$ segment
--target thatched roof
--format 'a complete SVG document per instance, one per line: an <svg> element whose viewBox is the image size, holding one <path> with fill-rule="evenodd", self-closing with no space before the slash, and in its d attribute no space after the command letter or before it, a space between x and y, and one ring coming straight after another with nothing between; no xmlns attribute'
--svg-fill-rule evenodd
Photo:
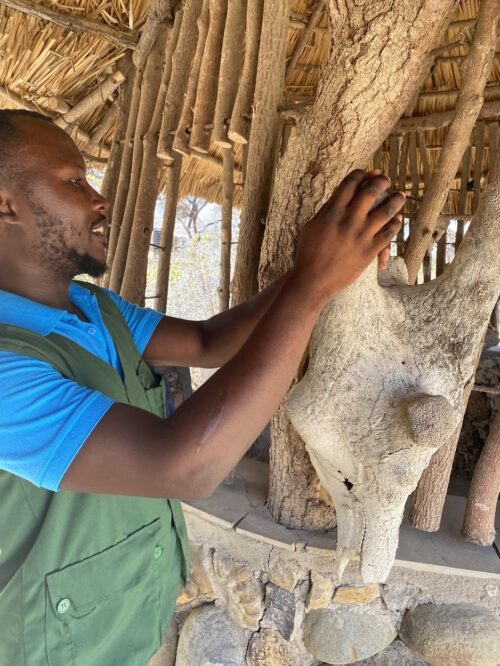
<svg viewBox="0 0 500 666"><path fill-rule="evenodd" d="M136 43L150 4L148 0L56 0L34 0L0 0L0 107L9 108L28 107L56 116L66 113L103 83L112 73L127 50L126 45ZM479 4L479 0L462 0L441 42L452 45L438 54L433 70L423 86L412 115L417 116L453 109L460 80L460 57L466 54ZM321 74L321 65L326 61L330 39L327 17L323 13L286 84L284 92L284 107L306 104L314 97ZM116 91L101 99L98 107L84 114L73 128L80 149L91 153L98 160L106 159L115 125L109 111L116 97ZM181 194L191 193L213 201L221 201L221 168L215 163L187 156L184 160L181 184ZM300 35L307 22L313 3L307 0L292 0L287 57L291 58ZM6 5L48 8L64 17L72 16L88 20L82 31L72 31L51 21L21 12ZM431 171L437 161L446 130L442 128L424 132ZM500 100L500 52L495 59L485 96L487 101ZM88 143L105 117L106 111L109 125L95 146ZM449 212L457 211L459 180L450 195ZM389 168L389 140L378 157L385 169ZM488 136L486 132L483 172L489 168ZM416 156L419 172L417 179L423 182L424 166L419 152ZM243 157L240 144L236 150L236 168L241 169ZM212 144L209 153L221 160L221 149ZM97 32L97 26L107 27L109 34L105 36ZM236 187L235 204L241 200L241 187ZM408 175L409 188L412 178L409 158ZM295 122L289 115L284 122Z"/></svg>

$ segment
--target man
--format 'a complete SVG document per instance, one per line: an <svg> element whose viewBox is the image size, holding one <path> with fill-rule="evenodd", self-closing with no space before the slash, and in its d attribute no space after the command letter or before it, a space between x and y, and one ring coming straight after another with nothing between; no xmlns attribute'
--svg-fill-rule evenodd
<svg viewBox="0 0 500 666"><path fill-rule="evenodd" d="M374 210L376 199L388 189L389 180L377 172L352 171L329 201L303 230L292 270L249 302L204 322L188 322L136 307L108 291L71 281L78 274L100 275L105 270L107 201L86 182L84 161L70 137L44 117L26 112L0 112L0 433L0 664L21 664L143 664L155 652L174 609L179 581L187 576L187 538L178 499L208 497L242 456L274 413L292 381L317 318L328 300L356 279L399 230L404 196L392 193ZM169 418L164 418L165 399L150 364L165 364L221 368Z"/></svg>

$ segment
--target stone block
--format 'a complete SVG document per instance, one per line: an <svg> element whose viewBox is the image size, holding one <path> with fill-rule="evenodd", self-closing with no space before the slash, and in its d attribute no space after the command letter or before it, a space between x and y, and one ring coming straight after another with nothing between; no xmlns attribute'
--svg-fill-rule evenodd
<svg viewBox="0 0 500 666"><path fill-rule="evenodd" d="M343 586L336 589L333 599L334 603L349 604L357 604L361 605L370 603L380 596L380 590L378 585L369 585L371 586L357 587Z"/></svg>
<svg viewBox="0 0 500 666"><path fill-rule="evenodd" d="M253 631L257 630L264 611L264 591L262 583L255 576L251 569L222 551L216 551L213 558L214 570L214 589L216 593L217 604L224 607L229 617L242 627Z"/></svg>
<svg viewBox="0 0 500 666"><path fill-rule="evenodd" d="M247 666L304 666L301 658L289 643L283 639L282 635L277 631L267 629L263 629L253 637L250 643L247 658Z"/></svg>
<svg viewBox="0 0 500 666"><path fill-rule="evenodd" d="M310 609L322 609L327 607L331 601L335 586L334 581L316 572L311 571L311 586L307 602L307 607Z"/></svg>
<svg viewBox="0 0 500 666"><path fill-rule="evenodd" d="M290 640L294 630L296 610L296 600L294 594L271 583L266 584L265 613L260 626L279 631L285 640Z"/></svg>
<svg viewBox="0 0 500 666"><path fill-rule="evenodd" d="M317 659L329 664L346 665L371 656L385 649L394 639L397 635L395 623L391 615L382 611L375 613L362 612L358 606L339 606L334 609L315 610L308 613L305 618L304 625L304 643L309 653Z"/></svg>
<svg viewBox="0 0 500 666"><path fill-rule="evenodd" d="M267 573L270 581L282 588L291 591L295 588L298 582L306 577L307 573L298 563L293 560L287 560L280 557L276 557L271 560Z"/></svg>
<svg viewBox="0 0 500 666"><path fill-rule="evenodd" d="M250 636L249 632L232 622L222 610L212 605L204 605L191 612L184 623L179 638L175 666L246 666L245 657Z"/></svg>
<svg viewBox="0 0 500 666"><path fill-rule="evenodd" d="M176 620L172 619L164 635L161 647L150 660L147 666L175 666L176 656L176 651L178 640L178 628Z"/></svg>
<svg viewBox="0 0 500 666"><path fill-rule="evenodd" d="M441 605L427 604L421 605L405 614L400 631L400 636L410 648L436 666L496 666L500 661L500 618L491 610L470 604L458 603Z"/></svg>
<svg viewBox="0 0 500 666"><path fill-rule="evenodd" d="M401 640L397 639L384 650L376 655L360 661L356 662L356 666L432 666L427 662L420 658L407 646Z"/></svg>
<svg viewBox="0 0 500 666"><path fill-rule="evenodd" d="M181 588L177 597L176 606L176 611L187 611L215 599L215 594L210 579L210 575L213 570L212 558L213 550L201 544L192 544L190 548L190 564L189 579L187 585Z"/></svg>

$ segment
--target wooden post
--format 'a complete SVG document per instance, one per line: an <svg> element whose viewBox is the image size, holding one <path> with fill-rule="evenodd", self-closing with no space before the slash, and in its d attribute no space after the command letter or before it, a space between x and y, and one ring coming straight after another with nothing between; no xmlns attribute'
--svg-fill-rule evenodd
<svg viewBox="0 0 500 666"><path fill-rule="evenodd" d="M446 262L447 240L447 228L439 239L437 246L436 269L436 278L443 273L445 268Z"/></svg>
<svg viewBox="0 0 500 666"><path fill-rule="evenodd" d="M399 165L398 189L404 193L406 190L407 163L408 159L409 135L407 133L403 138L401 146ZM404 223L398 233L396 241L397 245L397 255L402 257L404 249Z"/></svg>
<svg viewBox="0 0 500 666"><path fill-rule="evenodd" d="M110 289L119 293L126 264L133 219L139 185L143 159L143 139L150 126L160 85L162 75L165 45L166 29L162 29L157 38L155 45L148 58L145 68L140 91L140 100L134 134L132 162L129 181L125 186L127 194L125 207L110 276Z"/></svg>
<svg viewBox="0 0 500 666"><path fill-rule="evenodd" d="M214 143L223 147L232 148L232 143L228 138L228 128L237 92L244 39L244 32L246 8L246 0L229 0L227 17L223 40L217 98L215 107L214 126L212 137Z"/></svg>
<svg viewBox="0 0 500 666"><path fill-rule="evenodd" d="M418 209L418 204L417 200L419 195L420 177L417 159L417 137L415 132L411 132L409 139L409 160L412 184L411 191L411 196L412 198L409 203L409 208L410 212L416 212Z"/></svg>
<svg viewBox="0 0 500 666"><path fill-rule="evenodd" d="M219 311L229 309L230 293L231 247L232 229L232 212L234 185L233 181L234 163L234 152L232 147L223 149L223 160L224 164L223 175L223 195L221 229L220 279L218 291L219 301Z"/></svg>
<svg viewBox="0 0 500 666"><path fill-rule="evenodd" d="M239 304L255 295L258 290L257 275L264 220L267 215L270 199L278 136L279 120L278 107L282 96L285 72L285 58L288 29L289 0L277 0L273 3L265 3L256 82L254 110L250 140L244 192L235 272L232 283L233 304Z"/></svg>
<svg viewBox="0 0 500 666"><path fill-rule="evenodd" d="M197 20L200 14L203 0L187 0L183 12L183 18L177 46L173 57L172 72L166 97L165 106L159 138L157 154L159 158L164 160L170 165L176 156L172 151L173 136L177 128L181 112L184 93L186 86L193 56L195 52L197 37Z"/></svg>
<svg viewBox="0 0 500 666"><path fill-rule="evenodd" d="M192 152L189 146L189 141L193 119L193 110L196 98L196 93L205 43L208 30L209 14L209 0L204 0L202 11L197 21L198 33L198 38L194 57L189 76L187 89L178 126L174 137L172 146L173 150L182 154L188 155Z"/></svg>
<svg viewBox="0 0 500 666"><path fill-rule="evenodd" d="M479 201L482 188L481 186L484 145L484 123L480 121L476 125L474 130L475 140L474 142L475 146L475 154L473 176L473 182L474 186L473 190L472 211L472 215L476 212Z"/></svg>
<svg viewBox="0 0 500 666"><path fill-rule="evenodd" d="M173 28L169 31L165 47L163 72L150 125L143 139L143 156L138 190L133 212L133 219L126 261L121 288L121 295L128 300L142 305L145 291L148 259L151 235L154 222L154 215L160 180L162 162L157 156L157 149L159 133L167 89L172 67L172 55L177 43L182 17L182 11L177 11L175 17Z"/></svg>
<svg viewBox="0 0 500 666"><path fill-rule="evenodd" d="M227 0L210 0L210 21L205 44L197 90L195 105L193 113L193 121L189 147L200 152L208 152L211 139L211 129L213 125L218 83L225 23L227 11Z"/></svg>
<svg viewBox="0 0 500 666"><path fill-rule="evenodd" d="M141 95L142 71L135 69L133 76L133 84L130 93L130 100L128 114L126 118L126 127L119 169L116 179L114 202L111 213L110 233L107 256L108 269L102 281L103 285L109 288L114 258L122 225L123 216L126 204L132 167L135 131ZM111 184L115 177L110 175L109 185L106 189L110 191Z"/></svg>
<svg viewBox="0 0 500 666"><path fill-rule="evenodd" d="M497 502L500 490L500 411L497 411L496 415L491 421L488 436L478 461L476 464L468 495L463 524L461 532L466 540L479 545L488 546L492 544L495 538L495 515Z"/></svg>
<svg viewBox="0 0 500 666"><path fill-rule="evenodd" d="M179 187L182 165L182 155L177 155L176 159L168 168L165 189L165 204L160 242L160 250L156 286L155 292L157 296L155 304L155 309L165 314L168 296L168 289L170 262L173 242Z"/></svg>
<svg viewBox="0 0 500 666"><path fill-rule="evenodd" d="M423 168L423 174L424 186L428 187L430 182L431 176L431 172L428 153L423 132L417 132L417 140L419 152Z"/></svg>
<svg viewBox="0 0 500 666"><path fill-rule="evenodd" d="M246 30L245 39L245 54L243 67L236 98L232 112L228 134L229 139L237 143L247 143L249 138L256 78L260 43L264 1L260 0L247 0Z"/></svg>
<svg viewBox="0 0 500 666"><path fill-rule="evenodd" d="M462 84L456 104L456 115L448 130L443 148L431 182L424 195L415 224L406 247L405 253L410 285L415 282L424 255L449 191L452 181L455 176L469 137L482 105L485 85L491 68L496 42L496 27L500 11L500 6L496 0L484 0L480 6L474 37L467 57L462 67Z"/></svg>
<svg viewBox="0 0 500 666"><path fill-rule="evenodd" d="M116 103L111 103L105 110L103 117L94 130L86 147L86 151L91 154L99 148L99 144L106 133L116 119L117 113L117 107Z"/></svg>

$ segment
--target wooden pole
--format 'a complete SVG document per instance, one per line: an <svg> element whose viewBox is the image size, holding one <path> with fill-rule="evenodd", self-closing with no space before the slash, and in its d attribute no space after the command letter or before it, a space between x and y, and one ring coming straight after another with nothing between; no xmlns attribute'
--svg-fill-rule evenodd
<svg viewBox="0 0 500 666"><path fill-rule="evenodd" d="M104 286L109 287L113 265L127 199L132 168L135 132L141 97L142 71L135 69L133 76L133 81L128 109L124 109L126 124L126 129L123 141L123 146L118 175L117 173L114 201L111 217L110 233L107 256L108 268L102 282Z"/></svg>
<svg viewBox="0 0 500 666"><path fill-rule="evenodd" d="M84 115L99 106L103 106L106 100L120 85L125 79L125 75L118 69L75 105L72 109L57 119L55 124L64 129L74 124Z"/></svg>
<svg viewBox="0 0 500 666"><path fill-rule="evenodd" d="M160 240L160 249L157 278L155 294L157 294L155 305L155 309L165 314L167 306L170 263L174 234L179 187L182 165L182 155L177 155L176 159L167 169L167 175L165 189L165 205L161 235Z"/></svg>
<svg viewBox="0 0 500 666"><path fill-rule="evenodd" d="M422 260L453 181L473 127L481 109L485 84L491 68L496 40L496 26L500 12L500 4L495 0L485 0L481 3L475 32L468 56L463 66L462 84L456 106L456 115L449 128L430 186L426 189L419 213L405 250L405 255L410 285L415 282Z"/></svg>
<svg viewBox="0 0 500 666"><path fill-rule="evenodd" d="M228 138L228 128L237 92L239 79L244 40L244 33L246 9L246 0L229 0L227 17L223 40L217 96L214 118L214 128L212 134L212 141L221 147L232 148L232 143Z"/></svg>
<svg viewBox="0 0 500 666"><path fill-rule="evenodd" d="M218 83L225 24L227 12L227 0L210 0L209 8L210 14L210 19L201 66L193 115L192 129L189 144L192 149L206 153L209 149L211 138L211 129L213 125Z"/></svg>
<svg viewBox="0 0 500 666"><path fill-rule="evenodd" d="M263 10L264 4L263 0L248 0L247 4L244 64L231 117L228 134L229 139L237 143L247 143L249 138L256 78L261 34Z"/></svg>
<svg viewBox="0 0 500 666"><path fill-rule="evenodd" d="M478 461L475 467L468 495L461 533L467 541L484 546L489 546L493 543L496 534L495 525L495 515L497 502L500 491L500 409L491 421L488 436Z"/></svg>
<svg viewBox="0 0 500 666"><path fill-rule="evenodd" d="M474 131L475 137L475 153L473 177L474 189L473 188L472 215L476 212L480 197L482 188L481 186L483 157L484 149L484 123L481 121L476 124Z"/></svg>
<svg viewBox="0 0 500 666"><path fill-rule="evenodd" d="M169 15L171 11L171 7L173 0L150 0L146 21L141 30L141 36L133 55L133 61L136 68L142 70L145 66L146 60L151 52L161 28L166 24Z"/></svg>
<svg viewBox="0 0 500 666"><path fill-rule="evenodd" d="M408 159L409 135L407 133L403 138L402 142L399 162L398 181L398 189L404 193L406 190L407 163ZM398 257L403 254L404 246L404 223L399 230L396 241ZM406 204L405 208L407 208Z"/></svg>
<svg viewBox="0 0 500 666"><path fill-rule="evenodd" d="M219 301L219 310L221 311L229 309L230 295L231 248L232 230L232 213L234 186L233 182L234 160L234 152L232 147L223 149L223 160L224 164L223 177L223 195L221 229L220 279L218 291Z"/></svg>
<svg viewBox="0 0 500 666"><path fill-rule="evenodd" d="M166 31L162 29L148 58L145 68L140 91L140 100L135 129L134 133L132 161L129 181L126 185L127 189L126 202L112 266L110 280L110 289L119 293L127 260L128 250L133 220L137 199L143 160L143 139L150 126L162 77Z"/></svg>
<svg viewBox="0 0 500 666"><path fill-rule="evenodd" d="M455 102L461 90L457 88L439 91L420 92L419 97L419 101L426 101L439 99L448 101ZM500 93L500 85L490 85L484 87L484 95L496 95Z"/></svg>
<svg viewBox="0 0 500 666"><path fill-rule="evenodd" d="M428 187L430 182L431 176L431 172L428 153L423 132L417 132L417 142L423 168L423 174L424 186Z"/></svg>
<svg viewBox="0 0 500 666"><path fill-rule="evenodd" d="M159 137L157 154L159 158L165 160L167 164L171 164L176 156L172 149L173 137L177 128L181 112L183 99L193 56L195 52L197 37L197 20L200 14L203 0L187 0L183 12L183 18L177 46L173 57L172 72L166 97L164 112Z"/></svg>
<svg viewBox="0 0 500 666"><path fill-rule="evenodd" d="M415 116L407 118L401 118L390 133L398 135L405 134L414 130L430 130L443 128L449 126L455 117L455 111L436 112L423 116ZM482 106L478 116L478 120L491 121L500 119L500 100L496 101L486 101Z"/></svg>
<svg viewBox="0 0 500 666"><path fill-rule="evenodd" d="M235 272L232 283L233 304L239 304L249 299L258 292L257 275L263 229L263 223L266 218L270 200L278 137L279 119L278 107L283 93L285 70L285 58L288 29L288 0L277 0L273 3L265 3L264 10L255 90L254 113L251 132L238 245Z"/></svg>
<svg viewBox="0 0 500 666"><path fill-rule="evenodd" d="M134 49L136 45L136 40L134 36L117 30L103 23L67 12L63 12L55 11L41 4L35 3L30 0L0 0L0 4L21 12L56 24L70 31L89 33L107 40L121 48Z"/></svg>
<svg viewBox="0 0 500 666"><path fill-rule="evenodd" d="M143 157L138 191L133 213L133 219L125 269L120 293L126 300L142 305L145 292L148 259L151 235L153 229L155 208L159 190L162 162L157 156L157 149L159 133L167 89L172 69L172 55L177 43L182 17L182 11L177 11L175 17L173 28L169 31L165 47L163 72L150 125L143 139Z"/></svg>
<svg viewBox="0 0 500 666"><path fill-rule="evenodd" d="M285 77L285 84L289 83L299 59L307 45L310 38L324 10L324 0L317 0L312 7L312 11L308 19L307 24L300 34L291 57L287 63Z"/></svg>
<svg viewBox="0 0 500 666"><path fill-rule="evenodd" d="M178 126L174 137L172 146L173 150L182 154L188 155L192 152L189 146L189 141L193 119L193 110L196 98L196 93L205 43L208 30L209 16L209 0L204 0L202 11L197 21L198 35L195 53L190 71L187 89Z"/></svg>
<svg viewBox="0 0 500 666"><path fill-rule="evenodd" d="M99 144L106 133L110 128L116 119L117 111L116 103L111 103L105 110L103 117L95 128L91 135L90 140L86 147L87 152L91 154L99 148Z"/></svg>
<svg viewBox="0 0 500 666"><path fill-rule="evenodd" d="M436 269L436 278L444 272L446 263L447 239L447 230L441 235L437 244Z"/></svg>

